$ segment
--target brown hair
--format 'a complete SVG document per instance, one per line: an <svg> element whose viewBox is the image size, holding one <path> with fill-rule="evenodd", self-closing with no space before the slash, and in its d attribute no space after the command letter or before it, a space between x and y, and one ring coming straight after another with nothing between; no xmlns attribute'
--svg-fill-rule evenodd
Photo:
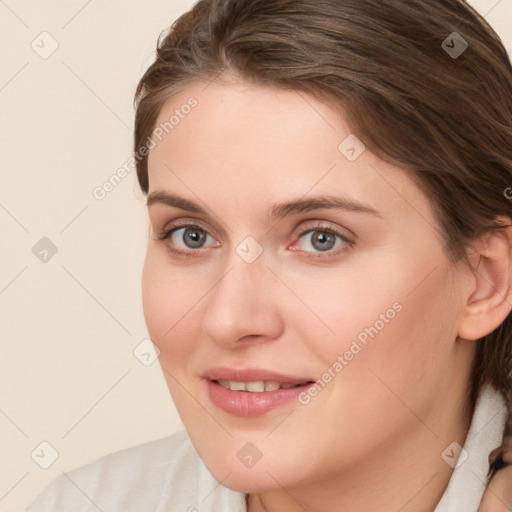
<svg viewBox="0 0 512 512"><path fill-rule="evenodd" d="M431 200L444 238L447 253L453 261L463 258L469 241L489 230L504 227L497 220L497 216L512 217L512 204L506 191L512 184L512 66L500 38L479 14L463 0L199 0L191 10L180 17L158 41L156 59L140 80L135 95L136 112L134 145L139 183L144 193L148 191L147 156L140 157L140 151L151 135L163 104L174 94L195 81L219 79L227 72L258 84L308 93L346 115L352 130L372 152L384 160L404 168ZM488 382L505 396L510 388L509 368L512 351L512 314L500 327L477 342L470 393L473 406L482 386Z"/></svg>

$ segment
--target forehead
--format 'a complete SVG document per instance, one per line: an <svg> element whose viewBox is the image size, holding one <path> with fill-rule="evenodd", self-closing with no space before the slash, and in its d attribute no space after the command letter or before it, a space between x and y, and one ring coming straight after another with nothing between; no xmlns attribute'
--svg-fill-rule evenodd
<svg viewBox="0 0 512 512"><path fill-rule="evenodd" d="M426 217L433 221L428 199L403 170L379 159L363 146L364 142L356 138L346 120L338 111L303 93L273 89L240 82L227 84L207 83L195 84L169 99L161 110L156 124L161 140L153 136L156 146L149 152L149 192L157 190L180 191L189 197L195 196L220 200L229 199L231 207L238 207L242 210L309 194L342 193L357 201L369 203L376 209L397 218L404 215Z"/></svg>
<svg viewBox="0 0 512 512"><path fill-rule="evenodd" d="M270 163L273 157L278 156L289 158L299 156L317 160L322 152L326 158L336 153L337 145L335 141L350 131L343 119L326 106L301 93L267 88L238 81L223 85L215 83L195 85L168 100L161 110L156 125L165 128L165 123L172 119L172 127L167 126L169 133L162 134L166 141L152 152L155 157L160 148L163 152L185 147L194 149L188 156L208 154L214 161L213 163L239 160L247 165L257 156L257 163ZM188 111L187 105L192 97L197 105L179 119L180 111Z"/></svg>

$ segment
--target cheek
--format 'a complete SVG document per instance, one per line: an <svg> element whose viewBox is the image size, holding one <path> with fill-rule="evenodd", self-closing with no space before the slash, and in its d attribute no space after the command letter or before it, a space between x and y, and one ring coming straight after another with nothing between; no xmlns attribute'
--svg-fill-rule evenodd
<svg viewBox="0 0 512 512"><path fill-rule="evenodd" d="M158 251L148 248L142 275L142 295L144 315L149 334L154 344L159 348L161 364L166 365L170 360L174 361L186 356L194 350L193 340L197 338L193 332L200 324L197 320L197 306L201 300L204 290L188 272L170 266ZM176 343L175 340L187 339L187 343Z"/></svg>
<svg viewBox="0 0 512 512"><path fill-rule="evenodd" d="M335 375L339 386L329 386L333 393L343 395L342 402L352 397L377 397L380 404L399 402L393 392L405 400L415 401L422 394L426 399L450 372L448 367L456 336L458 313L452 282L453 275L449 265L440 256L433 268L427 267L420 257L402 263L395 261L394 268L383 268L382 261L378 271L344 273L344 279L314 279L306 275L300 280L295 279L297 295L307 298L308 308L318 317L316 335L311 335L312 329L304 329L305 317L296 313L293 322L289 322L302 338L308 340L318 367L328 382L330 373Z"/></svg>
<svg viewBox="0 0 512 512"><path fill-rule="evenodd" d="M310 398L310 405L305 405L304 414L309 414L309 406L323 420L315 427L324 432L326 437L352 439L354 446L344 446L344 457L355 460L361 456L362 447L377 449L377 444L384 440L396 443L419 423L415 415L427 419L437 397L448 388L447 383L452 372L451 364L457 314L451 284L451 272L441 266L416 289L413 276L422 275L416 270L402 266L403 273L393 272L393 286L384 286L382 277L375 276L373 283L347 279L323 283L323 287L315 288L309 287L308 304L318 315L335 333L311 336L311 329L304 330L305 321L296 316L294 329L308 341L310 359L322 374L320 392Z"/></svg>
<svg viewBox="0 0 512 512"><path fill-rule="evenodd" d="M405 404L413 404L414 411L425 419L435 400L449 388L449 382L453 375L453 365L456 337L458 312L450 285L451 273L438 268L438 273L431 276L412 292L408 291L401 300L404 309L399 314L382 333L382 337L377 339L367 361L367 388L379 391L383 398L381 405L391 410L406 412Z"/></svg>

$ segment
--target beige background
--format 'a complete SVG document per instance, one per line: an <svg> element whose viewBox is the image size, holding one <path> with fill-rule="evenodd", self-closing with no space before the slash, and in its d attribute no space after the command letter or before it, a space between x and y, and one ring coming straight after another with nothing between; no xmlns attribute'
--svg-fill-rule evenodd
<svg viewBox="0 0 512 512"><path fill-rule="evenodd" d="M2 145L0 180L0 212L1 254L0 277L1 345L0 370L0 511L22 510L56 475L120 449L169 435L182 427L157 362L147 366L134 356L134 349L147 337L140 298L140 278L145 249L146 221L145 206L136 185L134 170L101 201L93 197L93 189L103 184L130 157L133 119L132 99L136 83L151 60L158 34L194 2L190 0L109 0L53 0L38 2L0 1L0 138ZM512 52L512 0L476 0L471 2L488 20ZM41 443L48 442L59 455L46 470L39 465L51 462L51 449ZM45 236L58 248L54 256L43 243ZM55 53L47 55L58 44Z"/></svg>

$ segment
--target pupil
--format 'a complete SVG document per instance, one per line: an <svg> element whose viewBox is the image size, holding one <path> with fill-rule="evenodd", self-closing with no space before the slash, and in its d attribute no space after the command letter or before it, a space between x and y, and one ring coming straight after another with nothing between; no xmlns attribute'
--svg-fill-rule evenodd
<svg viewBox="0 0 512 512"><path fill-rule="evenodd" d="M335 237L333 234L324 232L314 232L312 239L312 244L317 250L324 251L328 250L333 248L335 244Z"/></svg>
<svg viewBox="0 0 512 512"><path fill-rule="evenodd" d="M202 246L206 237L205 233L197 229L193 228L188 228L184 233L183 238L186 245L191 248L197 248Z"/></svg>

